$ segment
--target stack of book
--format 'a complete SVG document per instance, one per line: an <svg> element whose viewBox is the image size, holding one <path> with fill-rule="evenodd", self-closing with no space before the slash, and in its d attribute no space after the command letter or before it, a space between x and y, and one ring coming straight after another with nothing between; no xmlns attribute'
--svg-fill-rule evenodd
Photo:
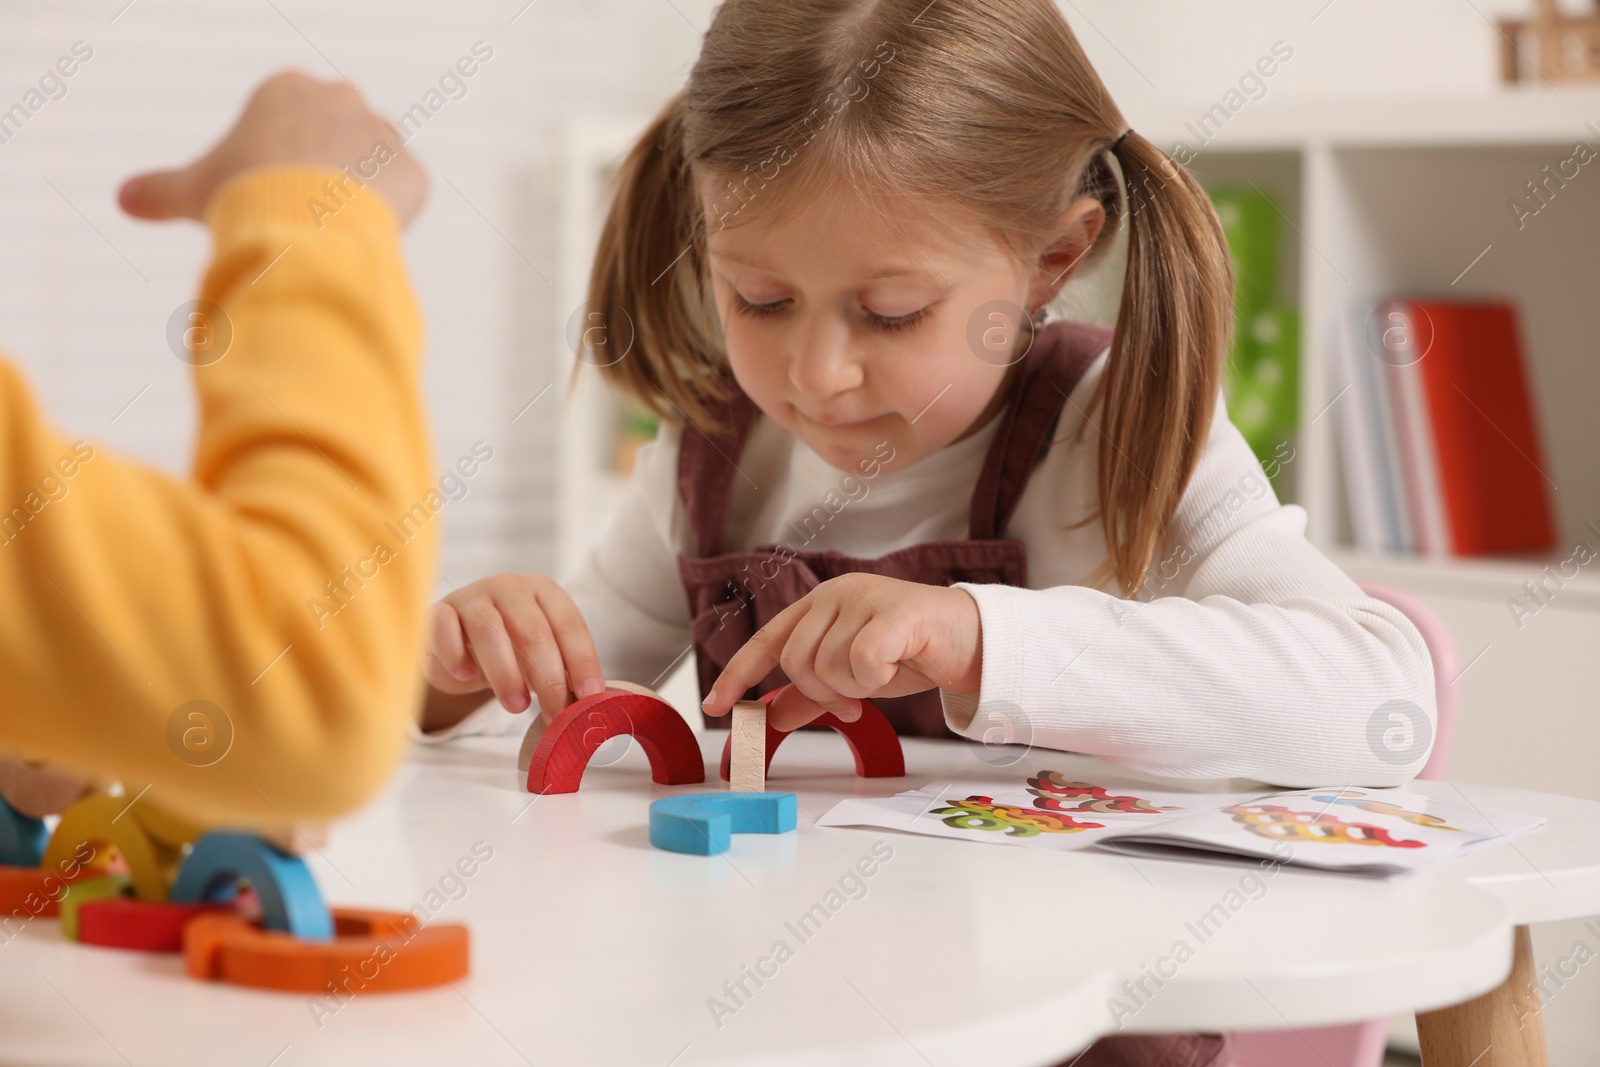
<svg viewBox="0 0 1600 1067"><path fill-rule="evenodd" d="M1554 544L1549 472L1542 457L1537 424L1524 371L1515 310L1508 302L1399 298L1354 303L1343 320L1332 404L1338 413L1338 437L1353 531L1358 547L1367 551L1444 557L1544 551Z"/></svg>

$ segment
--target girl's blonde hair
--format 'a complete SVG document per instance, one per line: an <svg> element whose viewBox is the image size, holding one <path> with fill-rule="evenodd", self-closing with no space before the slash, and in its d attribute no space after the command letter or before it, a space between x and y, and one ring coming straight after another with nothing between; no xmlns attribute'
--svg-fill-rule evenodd
<svg viewBox="0 0 1600 1067"><path fill-rule="evenodd" d="M1103 403L1097 487L1108 558L1094 584L1113 576L1126 596L1139 589L1158 551L1207 436L1232 323L1232 276L1221 228L1206 196L1191 176L1135 131L1114 148L1123 175L1114 172L1108 152L1128 126L1052 0L986 0L978 4L920 0L726 0L716 12L688 82L643 133L620 166L589 284L587 310L611 326L632 325L632 352L601 370L611 386L669 422L715 430L714 405L729 394L731 378L709 286L705 243L710 228L791 210L830 181L846 181L857 189L943 201L983 223L1027 263L1045 249L1065 208L1078 196L1094 196L1106 207L1108 223L1086 261L1100 255L1122 223L1129 227L1127 270L1108 368L1090 405ZM710 222L696 176L718 183Z"/></svg>

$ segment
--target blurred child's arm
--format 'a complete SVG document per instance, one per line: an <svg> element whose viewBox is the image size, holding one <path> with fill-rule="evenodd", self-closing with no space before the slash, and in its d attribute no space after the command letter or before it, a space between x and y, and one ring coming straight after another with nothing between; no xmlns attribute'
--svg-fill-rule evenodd
<svg viewBox="0 0 1600 1067"><path fill-rule="evenodd" d="M425 500L430 481L428 435L419 394L421 325L399 254L395 213L377 192L354 188L338 170L284 167L247 172L207 199L215 254L199 295L226 311L197 328L231 327L231 344L220 360L193 371L201 416L192 477L177 479L56 431L42 419L15 369L0 362L0 586L12 615L0 632L0 747L104 776L153 783L164 804L218 821L265 822L330 816L355 806L374 791L402 752L407 721L416 705L416 664L437 536ZM329 197L330 181L348 190L335 211Z"/></svg>
<svg viewBox="0 0 1600 1067"><path fill-rule="evenodd" d="M1278 504L1260 466L1219 403L1209 441L1148 584L1155 599L1125 601L1080 585L1036 590L961 583L979 604L983 635L982 688L976 697L944 693L947 722L968 737L1005 736L1039 746L1102 755L1146 772L1183 777L1247 777L1287 786L1341 785L1394 786L1415 777L1428 758L1436 715L1432 662L1416 628L1396 608L1371 598L1306 539L1304 509Z"/></svg>

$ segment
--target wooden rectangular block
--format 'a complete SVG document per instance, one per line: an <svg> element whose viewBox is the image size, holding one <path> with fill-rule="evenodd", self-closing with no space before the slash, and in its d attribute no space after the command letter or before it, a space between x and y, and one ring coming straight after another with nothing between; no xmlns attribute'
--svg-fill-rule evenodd
<svg viewBox="0 0 1600 1067"><path fill-rule="evenodd" d="M764 792L766 767L766 705L759 701L739 701L734 704L731 714L730 790L740 792Z"/></svg>

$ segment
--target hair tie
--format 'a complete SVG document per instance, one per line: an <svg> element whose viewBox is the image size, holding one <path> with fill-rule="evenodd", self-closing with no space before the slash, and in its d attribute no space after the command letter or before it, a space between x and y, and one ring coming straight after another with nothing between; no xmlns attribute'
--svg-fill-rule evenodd
<svg viewBox="0 0 1600 1067"><path fill-rule="evenodd" d="M1130 127L1116 139L1111 146L1110 151L1114 153L1121 147L1123 143L1133 131Z"/></svg>

